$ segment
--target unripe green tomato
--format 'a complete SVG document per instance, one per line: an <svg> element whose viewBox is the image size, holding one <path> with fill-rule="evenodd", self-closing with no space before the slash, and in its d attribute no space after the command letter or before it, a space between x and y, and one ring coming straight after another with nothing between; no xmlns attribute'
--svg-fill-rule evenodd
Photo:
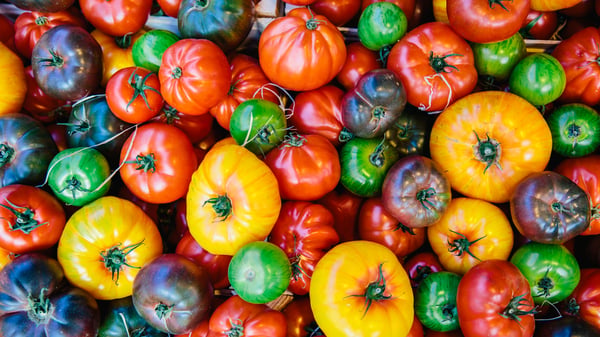
<svg viewBox="0 0 600 337"><path fill-rule="evenodd" d="M360 16L357 27L358 36L362 44L367 48L371 50L378 51L384 47L393 45L405 35L408 27L408 21L406 16L400 7L393 3L389 2L375 2L366 7Z"/></svg>
<svg viewBox="0 0 600 337"><path fill-rule="evenodd" d="M145 68L153 72L158 72L159 68L161 64L162 56L165 50L180 39L176 34L166 30L150 30L137 39L132 46L132 56L134 63L136 66Z"/></svg>

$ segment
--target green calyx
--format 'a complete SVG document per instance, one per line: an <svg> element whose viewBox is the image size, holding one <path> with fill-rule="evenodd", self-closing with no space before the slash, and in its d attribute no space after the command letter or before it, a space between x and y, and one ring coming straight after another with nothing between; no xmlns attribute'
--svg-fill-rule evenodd
<svg viewBox="0 0 600 337"><path fill-rule="evenodd" d="M0 144L0 168L7 164L8 163L13 159L15 152L14 148L8 145L3 143L4 144Z"/></svg>
<svg viewBox="0 0 600 337"><path fill-rule="evenodd" d="M488 135L486 135L486 139L480 139L478 134L474 131L475 135L477 139L477 143L473 146L474 154L475 159L486 164L483 173L485 173L491 166L495 166L500 169L502 169L500 164L501 152L501 144L496 140L492 138Z"/></svg>
<svg viewBox="0 0 600 337"><path fill-rule="evenodd" d="M481 260L470 251L470 246L483 239L487 236L485 235L470 242L465 235L452 230L449 231L461 237L452 241L451 242L448 238L447 243L449 247L448 251L458 256L462 256L465 252L466 253L477 260L479 261Z"/></svg>
<svg viewBox="0 0 600 337"><path fill-rule="evenodd" d="M15 217L15 222L10 224L10 231L15 231L20 230L26 234L30 234L34 230L39 227L48 223L49 222L45 222L41 223L35 219L35 214L33 210L27 207L23 207L15 205L7 199L4 201L9 205L0 204L0 206L10 211Z"/></svg>
<svg viewBox="0 0 600 337"><path fill-rule="evenodd" d="M52 317L53 311L53 307L48 299L45 294L48 289L46 288L42 288L38 297L31 294L30 293L27 299L28 303L28 309L27 313L30 320L36 323L36 325L42 325L47 323Z"/></svg>
<svg viewBox="0 0 600 337"><path fill-rule="evenodd" d="M121 248L121 244L118 244L105 250L100 252L101 260L104 264L106 268L111 271L111 277L117 286L120 272L124 266L136 269L140 269L141 267L128 264L127 259L127 255L128 255L143 244L144 240L140 241L140 242Z"/></svg>
<svg viewBox="0 0 600 337"><path fill-rule="evenodd" d="M231 199L226 195L223 195L211 198L204 201L203 206L208 204L212 205L214 211L217 216L217 221L225 221L232 213L232 206Z"/></svg>
<svg viewBox="0 0 600 337"><path fill-rule="evenodd" d="M133 102L134 102L137 97L142 97L148 109L152 109L149 104L148 99L146 95L146 90L152 91L159 95L161 93L156 89L150 86L146 85L148 78L154 74L150 72L143 77L142 77L134 71L128 79L128 83L134 91L132 97L129 101L126 106L126 111Z"/></svg>
<svg viewBox="0 0 600 337"><path fill-rule="evenodd" d="M390 295L385 295L386 287L386 280L382 269L383 263L379 265L379 266L377 279L369 284L365 290L364 294L354 295L349 295L349 297L364 297L365 301L364 306L365 309L362 317L364 318L374 301L377 302L390 299L393 297Z"/></svg>
<svg viewBox="0 0 600 337"><path fill-rule="evenodd" d="M127 161L123 163L130 164L136 164L136 170L142 170L145 172L155 173L156 171L156 159L154 153L149 153L151 154L143 155L141 154L137 155L135 160Z"/></svg>
<svg viewBox="0 0 600 337"><path fill-rule="evenodd" d="M500 314L503 318L519 321L521 320L521 316L523 316L537 313L537 311L533 305L525 298L525 294L522 294L511 299L509 303L506 307ZM523 305L532 309L526 310L520 309Z"/></svg>

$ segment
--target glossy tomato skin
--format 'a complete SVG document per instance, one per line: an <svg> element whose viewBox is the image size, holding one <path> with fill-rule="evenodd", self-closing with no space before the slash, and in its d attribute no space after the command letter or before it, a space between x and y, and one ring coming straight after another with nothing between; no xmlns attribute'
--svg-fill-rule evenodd
<svg viewBox="0 0 600 337"><path fill-rule="evenodd" d="M32 66L30 65L25 68L26 75L27 91L22 109L30 115L43 123L50 123L62 118L69 113L69 106L66 101L53 98L44 92L39 86L34 76Z"/></svg>
<svg viewBox="0 0 600 337"><path fill-rule="evenodd" d="M111 76L119 70L123 68L130 67L135 65L132 55L133 46L138 39L143 35L145 31L141 30L130 36L118 37L114 37L103 32L100 30L96 29L91 32L92 37L98 42L102 50L103 58L103 75L101 84L104 88Z"/></svg>
<svg viewBox="0 0 600 337"><path fill-rule="evenodd" d="M283 17L279 17L267 25L261 34L258 47L259 62L267 77L273 82L289 90L298 91L312 90L322 86L333 80L344 64L346 57L346 47L343 36L336 26L331 23L327 18L321 15L316 15L307 8L294 8ZM285 44L288 48L281 48Z"/></svg>
<svg viewBox="0 0 600 337"><path fill-rule="evenodd" d="M525 19L519 32L524 38L539 39L545 40L550 39L558 27L558 15L556 11L539 11L531 9Z"/></svg>
<svg viewBox="0 0 600 337"><path fill-rule="evenodd" d="M385 132L403 112L406 104L406 90L403 84L392 70L382 68L369 71L363 75L353 89L346 92L341 101L342 123L351 133L357 137L366 138L372 138L382 136Z"/></svg>
<svg viewBox="0 0 600 337"><path fill-rule="evenodd" d="M527 280L516 266L506 260L487 260L474 267L461 278L457 292L457 309L460 326L465 337L479 336L482 331L487 331L490 335L528 337L533 336L535 325L533 310L534 306L529 284Z"/></svg>
<svg viewBox="0 0 600 337"><path fill-rule="evenodd" d="M498 81L503 81L508 79L513 69L521 59L526 56L526 44L521 34L516 33L505 39L496 42L484 43L471 43L474 55L476 68L480 76L489 76Z"/></svg>
<svg viewBox="0 0 600 337"><path fill-rule="evenodd" d="M143 27L147 20L151 10L152 4L152 0L140 0L142 1L130 0L102 1L95 0L84 0L79 2L81 11L87 20L96 28L111 36L121 36L133 34L139 31Z"/></svg>
<svg viewBox="0 0 600 337"><path fill-rule="evenodd" d="M374 51L370 50L360 43L360 41L351 42L346 44L347 52L344 64L336 76L336 80L347 91L352 89L357 83L362 76L364 74L368 72L382 67L383 65L378 54Z"/></svg>
<svg viewBox="0 0 600 337"><path fill-rule="evenodd" d="M190 233L186 232L177 244L175 253L188 257L208 271L210 279L214 289L222 289L229 286L229 282L227 272L228 266L231 260L231 256L225 255L214 255L208 252L198 244Z"/></svg>
<svg viewBox="0 0 600 337"><path fill-rule="evenodd" d="M192 144L200 144L205 138L209 136L212 130L214 122L214 118L211 114L193 115L183 114L167 104L165 104L158 115L153 118L153 120L176 126L180 129L185 132Z"/></svg>
<svg viewBox="0 0 600 337"><path fill-rule="evenodd" d="M143 68L133 67L127 67L119 70L111 76L106 85L106 98L110 109L116 117L128 123L134 124L146 122L159 113L164 105L164 101L160 93L160 83L157 74Z"/></svg>
<svg viewBox="0 0 600 337"><path fill-rule="evenodd" d="M7 2L9 2L13 4L17 7L24 10L43 12L49 13L61 11L67 9L74 4L75 0L61 0L57 1L53 0L45 0L41 1L33 0L12 0Z"/></svg>
<svg viewBox="0 0 600 337"><path fill-rule="evenodd" d="M415 292L415 312L416 316L425 327L438 331L450 331L459 329L458 315L456 305L456 300L457 292L461 276L451 272L441 271L431 274L421 282Z"/></svg>
<svg viewBox="0 0 600 337"><path fill-rule="evenodd" d="M393 125L384 133L384 137L388 140L391 145L397 149L401 157L415 154L429 156L429 139L435 116L427 114L425 115L412 105L407 105L401 116L397 118Z"/></svg>
<svg viewBox="0 0 600 337"><path fill-rule="evenodd" d="M117 337L140 334L145 337L167 337L167 334L152 327L141 317L134 307L131 296L123 298L109 301L103 307L103 317L100 325L98 337Z"/></svg>
<svg viewBox="0 0 600 337"><path fill-rule="evenodd" d="M509 78L509 83L510 91L526 99L531 103L537 106L542 106L551 103L560 97L566 88L566 74L564 68L556 58L549 54L545 53L533 53L520 60L513 69Z"/></svg>
<svg viewBox="0 0 600 337"><path fill-rule="evenodd" d="M172 254L163 254L152 260L141 268L133 283L132 301L139 314L155 329L171 334L182 334L191 332L196 325L209 316L210 306L213 295L213 289L207 271L190 260L180 255Z"/></svg>
<svg viewBox="0 0 600 337"><path fill-rule="evenodd" d="M294 298L281 312L285 315L287 323L287 337L294 337L324 336L320 329L314 320L314 316L310 304L310 298L307 296L295 296Z"/></svg>
<svg viewBox="0 0 600 337"><path fill-rule="evenodd" d="M437 256L434 252L425 250L418 252L408 257L404 260L403 265L409 276L413 289L418 287L423 280L433 273L444 270Z"/></svg>
<svg viewBox="0 0 600 337"><path fill-rule="evenodd" d="M600 329L600 311L598 308L598 293L597 289L600 278L600 269L596 268L586 268L581 270L581 276L580 281L574 290L566 301L567 305L565 313L570 316L574 316L583 320L597 329Z"/></svg>
<svg viewBox="0 0 600 337"><path fill-rule="evenodd" d="M408 103L425 111L438 111L442 110L459 98L469 94L476 87L478 75L474 63L473 51L467 42L447 24L440 22L431 22L419 26L409 32L397 43L391 48L387 61L387 68L395 71L406 87Z"/></svg>
<svg viewBox="0 0 600 337"><path fill-rule="evenodd" d="M386 47L391 46L406 34L408 23L407 17L400 7L391 2L381 1L372 4L363 9L359 18L357 28L357 32L360 42L366 47L371 50L378 51Z"/></svg>
<svg viewBox="0 0 600 337"><path fill-rule="evenodd" d="M0 87L2 93L0 96L0 116L7 114L20 112L24 104L24 100L26 99L27 87L26 77L24 64L22 59L18 56L17 52L10 49L2 43L0 46L1 55L0 60L0 75L7 79L1 82Z"/></svg>
<svg viewBox="0 0 600 337"><path fill-rule="evenodd" d="M566 157L580 157L591 154L600 146L600 135L597 133L600 128L600 116L594 108L580 103L574 103L570 104L566 104L556 108L548 115L547 119L553 138L553 150L560 155Z"/></svg>
<svg viewBox="0 0 600 337"><path fill-rule="evenodd" d="M282 143L267 154L264 161L277 177L281 198L288 200L298 200L311 201L319 199L335 189L340 180L341 173L340 160L335 146L323 136L316 134L301 135L295 132L288 132Z"/></svg>
<svg viewBox="0 0 600 337"><path fill-rule="evenodd" d="M386 210L401 223L412 228L420 228L430 226L440 219L451 201L451 187L450 182L439 165L429 158L421 155L411 155L399 159L388 171L385 177L382 188L382 201Z"/></svg>
<svg viewBox="0 0 600 337"><path fill-rule="evenodd" d="M17 183L29 185L35 185L43 183L45 180L46 172L51 161L58 151L56 145L51 137L49 132L44 127L42 123L25 114L15 113L0 116L0 187Z"/></svg>
<svg viewBox="0 0 600 337"><path fill-rule="evenodd" d="M335 26L343 26L358 15L361 9L361 1L343 0L316 0L310 4L310 8L316 13L327 17Z"/></svg>
<svg viewBox="0 0 600 337"><path fill-rule="evenodd" d="M332 191L328 193L322 198L316 201L318 203L324 205L327 209L331 211L334 216L334 226L339 236L341 242L350 241L358 238L358 216L361 205L364 200L363 198L355 195L339 185L338 187Z"/></svg>
<svg viewBox="0 0 600 337"><path fill-rule="evenodd" d="M572 7L578 4L582 0L531 0L530 7L535 10L542 11L555 11Z"/></svg>
<svg viewBox="0 0 600 337"><path fill-rule="evenodd" d="M131 56L135 65L149 70L158 73L165 50L181 38L171 31L160 29L152 29L140 35L139 38L134 41L131 47ZM136 34L137 36L141 31Z"/></svg>
<svg viewBox="0 0 600 337"><path fill-rule="evenodd" d="M577 236L589 226L591 218L591 208L588 195L582 188L568 178L552 171L543 171L545 172L534 173L521 181L516 188L510 202L511 213L514 224L521 234L533 241L550 244L561 244Z"/></svg>

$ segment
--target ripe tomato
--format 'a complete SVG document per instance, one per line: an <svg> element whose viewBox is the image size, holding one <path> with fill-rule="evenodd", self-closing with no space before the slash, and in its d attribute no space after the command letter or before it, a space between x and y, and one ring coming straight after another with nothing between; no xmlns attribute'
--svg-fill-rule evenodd
<svg viewBox="0 0 600 337"><path fill-rule="evenodd" d="M408 257L404 260L403 265L409 276L413 289L418 287L423 280L433 273L444 270L436 254L432 251L424 250Z"/></svg>
<svg viewBox="0 0 600 337"><path fill-rule="evenodd" d="M310 8L317 14L325 16L335 25L339 27L343 26L360 13L361 7L361 1L349 0L316 0L310 4Z"/></svg>
<svg viewBox="0 0 600 337"><path fill-rule="evenodd" d="M414 320L413 294L408 275L393 252L383 245L371 241L358 240L339 244L327 252L318 262L312 277L309 295L312 309L317 323L328 337L356 336L407 336Z"/></svg>
<svg viewBox="0 0 600 337"><path fill-rule="evenodd" d="M221 289L229 287L229 282L227 272L228 267L231 260L231 256L225 255L214 255L208 252L197 243L189 231L181 238L176 247L175 253L188 257L207 270L214 289Z"/></svg>
<svg viewBox="0 0 600 337"><path fill-rule="evenodd" d="M143 27L147 20L152 7L152 0L114 0L110 1L98 0L81 0L79 3L82 13L87 20L96 28L107 34L115 37L129 35L136 33Z"/></svg>
<svg viewBox="0 0 600 337"><path fill-rule="evenodd" d="M555 11L572 7L573 7L583 0L531 0L530 6L532 10L545 11Z"/></svg>
<svg viewBox="0 0 600 337"><path fill-rule="evenodd" d="M528 14L522 24L522 26L519 32L524 38L546 40L550 39L558 27L558 15L556 11L539 11L530 9Z"/></svg>
<svg viewBox="0 0 600 337"><path fill-rule="evenodd" d="M128 123L142 123L147 121L159 113L164 105L164 101L160 93L160 83L157 74L143 68L133 66L121 69L114 73L107 82L106 89L106 99L110 109L118 118Z"/></svg>
<svg viewBox="0 0 600 337"><path fill-rule="evenodd" d="M522 59L527 55L526 43L520 33L515 33L514 35L498 42L482 43L471 43L474 55L476 67L480 78L491 77L492 81L497 80L502 82L509 78L513 69L518 63Z"/></svg>
<svg viewBox="0 0 600 337"><path fill-rule="evenodd" d="M346 59L346 47L343 36L336 26L331 23L327 18L321 15L316 15L309 8L299 7L292 10L283 17L276 18L267 25L260 36L258 47L259 62L267 77L273 82L288 90L301 91L315 89L324 85L331 81L341 69Z"/></svg>
<svg viewBox="0 0 600 337"><path fill-rule="evenodd" d="M374 51L370 50L363 45L358 41L348 43L347 48L346 61L336 76L336 80L342 85L344 89L349 90L353 88L362 76L364 74L372 70L383 67L381 61L378 57L378 54Z"/></svg>
<svg viewBox="0 0 600 337"><path fill-rule="evenodd" d="M298 337L321 336L322 332L314 320L314 316L310 304L310 300L308 296L295 296L293 300L281 311L285 315L287 322L287 337Z"/></svg>
<svg viewBox="0 0 600 337"><path fill-rule="evenodd" d="M36 119L44 123L49 123L54 121L63 117L68 114L69 106L66 101L53 98L44 92L37 83L34 76L32 66L30 65L25 68L27 87L27 91L23 107L24 110Z"/></svg>
<svg viewBox="0 0 600 337"><path fill-rule="evenodd" d="M198 144L207 137L209 136L213 128L213 122L214 118L211 114L193 115L184 114L167 104L164 104L159 115L155 116L153 120L176 126L177 127L186 133L192 144Z"/></svg>
<svg viewBox="0 0 600 337"><path fill-rule="evenodd" d="M578 317L600 330L600 310L598 306L599 297L598 286L600 279L600 268L586 268L581 270L580 276L580 281L566 301L566 305L565 314Z"/></svg>
<svg viewBox="0 0 600 337"><path fill-rule="evenodd" d="M134 60L132 55L133 45L144 33L143 29L131 35L127 35L122 37L113 37L97 29L91 32L92 37L98 42L102 50L103 60L103 67L102 86L106 86L107 83L111 76L121 69L135 66Z"/></svg>
<svg viewBox="0 0 600 337"><path fill-rule="evenodd" d="M445 270L464 275L469 269L485 260L496 259L507 260L513 247L513 232L510 222L502 210L494 204L478 199L460 197L452 200L448 208L439 221L427 228L427 234L431 247L436 254Z"/></svg>
<svg viewBox="0 0 600 337"><path fill-rule="evenodd" d="M527 101L514 94L500 91L485 91L471 94L461 99L440 114L433 125L430 142L431 158L439 164L447 174L453 189L464 195L498 203L507 202L517 184L530 173L544 170L549 161L552 150L552 136L546 121L537 109Z"/></svg>
<svg viewBox="0 0 600 337"><path fill-rule="evenodd" d="M15 35L15 31L13 19L8 17L7 14L0 14L0 42L4 43L9 49L18 54L18 50L16 48L14 39Z"/></svg>
<svg viewBox="0 0 600 337"><path fill-rule="evenodd" d="M192 175L198 165L192 144L184 132L174 126L158 122L154 122L138 127L128 138L122 146L120 161L123 165L119 172L124 183L133 194L144 201L157 204L173 202L186 194Z"/></svg>
<svg viewBox="0 0 600 337"><path fill-rule="evenodd" d="M364 199L353 194L339 185L338 187L332 191L328 193L322 198L316 201L318 203L323 205L329 209L334 216L334 226L340 238L340 242L351 241L358 238L358 214L362 203Z"/></svg>
<svg viewBox="0 0 600 337"><path fill-rule="evenodd" d="M19 56L7 47L4 43L0 43L0 77L4 79L0 83L0 116L8 114L20 112L25 100L27 91L27 85L25 69L23 62Z"/></svg>
<svg viewBox="0 0 600 337"><path fill-rule="evenodd" d="M65 275L72 284L89 292L94 298L106 300L121 298L132 295L134 280L140 268L161 254L163 249L161 236L154 222L138 207L131 202L124 199L111 196L104 196L78 209L69 219L66 224L58 244L57 253L58 260L65 271Z"/></svg>

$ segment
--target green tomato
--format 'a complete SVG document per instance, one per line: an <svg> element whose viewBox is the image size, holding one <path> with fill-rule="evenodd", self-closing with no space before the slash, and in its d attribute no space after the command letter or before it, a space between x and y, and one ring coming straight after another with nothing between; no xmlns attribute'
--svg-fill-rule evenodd
<svg viewBox="0 0 600 337"><path fill-rule="evenodd" d="M54 157L49 166L48 177L48 184L56 197L67 205L82 206L103 196L107 193L110 187L110 180L107 180L110 174L110 170L108 161L99 151L92 148L82 147L64 149Z"/></svg>
<svg viewBox="0 0 600 337"><path fill-rule="evenodd" d="M264 155L277 146L282 142L287 130L287 119L282 109L276 104L270 101L259 98L247 100L239 104L232 114L229 127L231 136L238 144L243 146L257 155Z"/></svg>
<svg viewBox="0 0 600 337"><path fill-rule="evenodd" d="M552 136L553 151L561 155L567 157L581 157L593 153L600 145L600 116L596 110L586 105L578 103L574 103L561 106L552 111L547 120Z"/></svg>
<svg viewBox="0 0 600 337"><path fill-rule="evenodd" d="M400 7L393 3L389 2L375 2L366 7L364 11L360 15L357 27L357 31L360 42L367 48L371 50L378 51L384 47L392 45L402 38L406 33L408 25L407 17Z"/></svg>
<svg viewBox="0 0 600 337"><path fill-rule="evenodd" d="M492 43L471 43L475 62L475 66L480 76L489 76L497 80L502 81L508 79L513 69L522 58L526 57L526 45L522 36L518 32L507 39Z"/></svg>
<svg viewBox="0 0 600 337"><path fill-rule="evenodd" d="M456 301L458 287L461 277L457 274L446 271L440 271L431 274L420 283L415 292L415 313L420 322L426 327L435 331L445 332L458 329L459 325Z"/></svg>
<svg viewBox="0 0 600 337"><path fill-rule="evenodd" d="M238 295L247 302L260 304L269 302L277 298L282 295L289 285L292 273L291 266L287 256L283 250L274 244L266 241L255 241L245 245L235 253L230 262L228 269L228 276L231 286Z"/></svg>
<svg viewBox="0 0 600 337"><path fill-rule="evenodd" d="M382 137L371 138L369 139L355 137L343 145L340 151L340 157L341 175L340 182L346 189L356 195L363 197L372 197L381 195L383 183L386 175L390 168L399 158L399 152L389 142Z"/></svg>
<svg viewBox="0 0 600 337"><path fill-rule="evenodd" d="M162 56L166 49L181 39L175 34L166 30L150 30L138 38L134 43L132 47L132 57L135 65L149 70L153 72L158 72L162 60Z"/></svg>
<svg viewBox="0 0 600 337"><path fill-rule="evenodd" d="M545 302L555 303L566 299L572 292L580 281L580 269L577 260L571 252L562 245L556 244L546 244L535 242L529 242L516 250L511 258L510 262L517 266L528 281L531 287L531 293L535 304L541 304Z"/></svg>
<svg viewBox="0 0 600 337"><path fill-rule="evenodd" d="M543 106L554 101L561 96L566 86L566 75L564 69L558 60L549 54L545 53L534 53L522 59L514 68L509 78L509 83L510 91L524 98L532 104L538 106Z"/></svg>

